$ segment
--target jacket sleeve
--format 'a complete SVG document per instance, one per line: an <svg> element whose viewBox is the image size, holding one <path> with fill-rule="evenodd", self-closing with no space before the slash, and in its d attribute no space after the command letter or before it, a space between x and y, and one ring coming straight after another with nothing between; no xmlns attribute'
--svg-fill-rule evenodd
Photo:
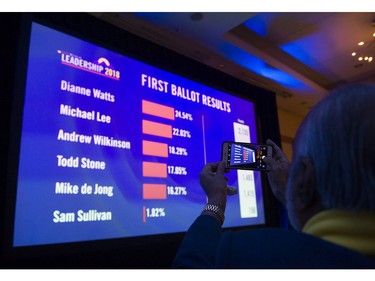
<svg viewBox="0 0 375 281"><path fill-rule="evenodd" d="M172 264L172 268L215 268L215 258L222 230L219 221L213 217L208 215L200 215L193 223L188 230L179 248Z"/></svg>

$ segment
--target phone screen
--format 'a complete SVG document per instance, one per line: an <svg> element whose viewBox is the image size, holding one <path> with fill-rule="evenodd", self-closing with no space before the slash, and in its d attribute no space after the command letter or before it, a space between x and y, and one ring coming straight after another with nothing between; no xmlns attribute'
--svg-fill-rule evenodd
<svg viewBox="0 0 375 281"><path fill-rule="evenodd" d="M227 168L238 169L263 170L268 170L266 163L262 160L267 156L272 156L272 147L267 145L263 145L247 143L225 142L224 141L223 146L222 158L226 161Z"/></svg>

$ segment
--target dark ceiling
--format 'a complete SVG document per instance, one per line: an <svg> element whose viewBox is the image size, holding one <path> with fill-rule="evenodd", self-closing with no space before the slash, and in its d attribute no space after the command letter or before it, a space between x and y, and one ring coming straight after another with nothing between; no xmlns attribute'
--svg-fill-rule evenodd
<svg viewBox="0 0 375 281"><path fill-rule="evenodd" d="M263 12L259 13L217 12L192 13L188 12L175 12L117 13L93 13L93 15L136 34L252 84L277 92L278 107L299 116L304 116L309 108L336 86L351 82L375 82L375 62L368 58L375 56L375 12ZM365 43L361 46L357 45L361 41ZM352 56L352 52L357 52L356 56ZM363 60L357 59L363 55Z"/></svg>

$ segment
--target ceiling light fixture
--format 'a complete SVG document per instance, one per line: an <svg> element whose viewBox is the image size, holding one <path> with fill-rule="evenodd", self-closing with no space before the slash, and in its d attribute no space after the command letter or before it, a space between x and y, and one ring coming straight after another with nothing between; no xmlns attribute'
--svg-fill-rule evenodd
<svg viewBox="0 0 375 281"><path fill-rule="evenodd" d="M357 60L362 61L364 60L368 62L372 62L373 58L373 52L371 48L369 48L374 42L375 40L371 40L373 41L366 42L365 41L366 45L363 44L360 48L355 51L351 53L351 56L357 58Z"/></svg>
<svg viewBox="0 0 375 281"><path fill-rule="evenodd" d="M359 61L365 61L369 63L372 62L373 58L373 48L371 48L375 41L375 33L373 33L371 38L367 41L361 41L356 44L359 46L357 50L356 50L351 53L352 57L354 57ZM372 21L372 25L375 26L375 19Z"/></svg>

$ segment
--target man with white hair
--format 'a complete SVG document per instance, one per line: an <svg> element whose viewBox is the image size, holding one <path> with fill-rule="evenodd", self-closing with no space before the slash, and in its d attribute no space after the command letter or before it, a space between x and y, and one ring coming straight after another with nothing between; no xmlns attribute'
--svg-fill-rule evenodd
<svg viewBox="0 0 375 281"><path fill-rule="evenodd" d="M282 150L270 140L266 142L274 148L274 155L265 159L269 166L268 177L271 188L274 194L287 210L291 229L269 228L222 232L221 228L224 218L228 190L224 162L208 163L200 172L200 183L207 196L209 205L193 223L186 234L173 263L173 268L333 268L375 268L375 84L353 84L337 88L314 106L304 119L297 132L293 145L293 158L290 164Z"/></svg>

